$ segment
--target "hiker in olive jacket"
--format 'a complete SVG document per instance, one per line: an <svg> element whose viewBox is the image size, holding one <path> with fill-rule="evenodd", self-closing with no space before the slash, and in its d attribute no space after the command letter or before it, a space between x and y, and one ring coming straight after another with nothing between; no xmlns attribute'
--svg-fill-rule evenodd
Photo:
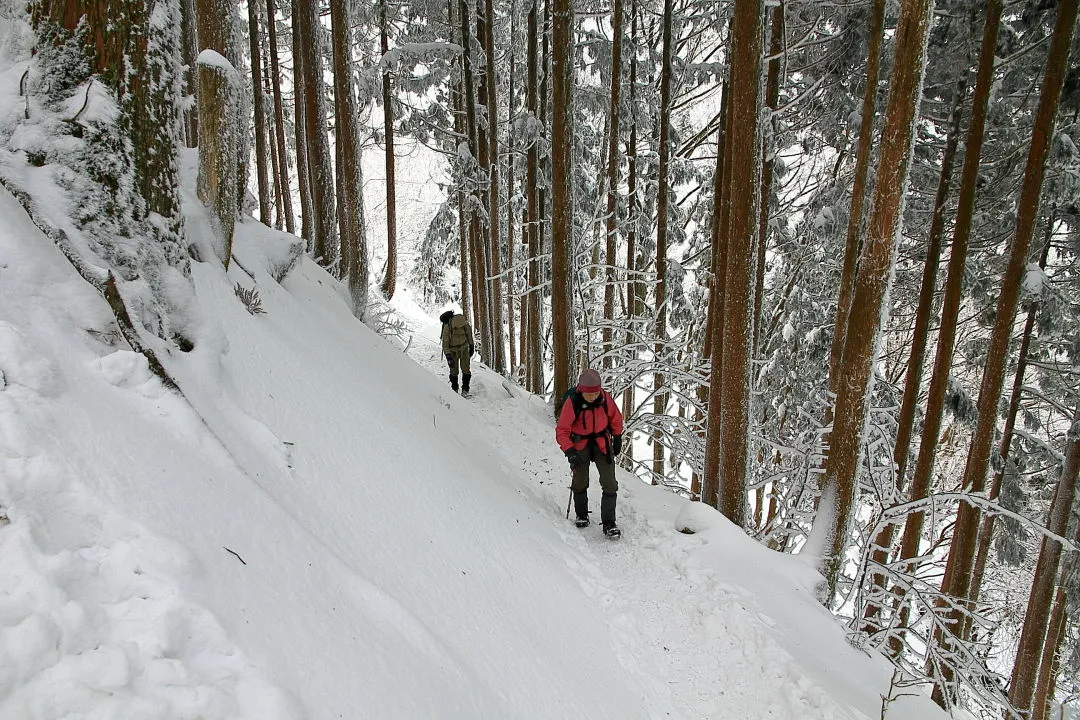
<svg viewBox="0 0 1080 720"><path fill-rule="evenodd" d="M470 392L471 369L470 359L475 349L473 331L471 326L463 315L455 314L452 310L448 310L439 317L442 322L441 342L443 355L449 365L449 378L452 389L457 392L459 388L458 381L459 366L462 374L461 392L466 394Z"/></svg>
<svg viewBox="0 0 1080 720"><path fill-rule="evenodd" d="M581 374L575 389L567 393L561 407L556 427L556 440L569 461L572 472L572 491L578 528L589 525L587 491L589 484L590 464L596 464L602 490L601 505L601 520L605 534L612 538L621 535L614 519L618 486L615 476L614 457L621 452L624 421L622 414L612 397L603 389L599 373L593 369L587 369Z"/></svg>

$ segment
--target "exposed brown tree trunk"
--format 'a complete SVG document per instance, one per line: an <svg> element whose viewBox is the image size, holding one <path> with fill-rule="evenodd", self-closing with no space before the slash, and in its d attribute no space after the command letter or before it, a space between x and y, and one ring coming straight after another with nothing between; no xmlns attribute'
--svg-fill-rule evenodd
<svg viewBox="0 0 1080 720"><path fill-rule="evenodd" d="M1047 720L1051 715L1051 710L1054 703L1054 692L1057 677L1061 669L1061 650L1068 618L1066 610L1067 598L1063 585L1059 584L1055 590L1053 607L1051 611L1048 626L1047 640L1043 648L1033 700L1031 720ZM1066 578L1067 569L1062 571L1061 578Z"/></svg>
<svg viewBox="0 0 1080 720"><path fill-rule="evenodd" d="M929 495L954 345L961 299L963 278L974 210L981 152L994 67L994 56L1002 9L1002 0L990 0L986 12L977 78L973 98L952 241L933 371L929 388L920 446L910 494L910 500L921 500ZM900 553L902 561L918 556L925 514L914 513L906 519ZM901 608L901 628L906 624L909 611L906 605ZM900 648L898 644L893 646L894 652Z"/></svg>
<svg viewBox="0 0 1080 720"><path fill-rule="evenodd" d="M603 352L605 369L613 366L613 345L615 300L617 289L616 285L617 249L617 207L620 157L619 152L620 118L619 108L621 88L621 71L623 8L622 0L614 0L612 10L612 49L607 154L606 242L605 255L606 274L604 306Z"/></svg>
<svg viewBox="0 0 1080 720"><path fill-rule="evenodd" d="M512 376L518 368L515 325L516 319L514 301L516 294L516 284L517 272L515 268L516 252L515 218L513 213L515 184L515 164L516 154L513 129L516 94L515 89L515 80L516 36L515 15L512 11L510 19L510 34L512 47L509 59L507 117L507 197L508 201L507 218L507 255L506 302L509 356L509 370Z"/></svg>
<svg viewBox="0 0 1080 720"><path fill-rule="evenodd" d="M469 213L469 253L472 266L471 281L474 302L473 309L474 319L473 326L479 332L482 351L485 357L491 357L486 351L486 343L490 341L488 329L488 297L485 280L487 276L485 259L484 244L479 227L479 219L475 210L482 202L479 190L479 177L477 164L482 164L480 149L480 134L475 111L477 96L475 88L472 58L472 21L470 8L465 0L459 0L459 10L463 47L464 102L466 113L466 124L473 161L467 172L472 176L467 181L470 188Z"/></svg>
<svg viewBox="0 0 1080 720"><path fill-rule="evenodd" d="M277 40L275 0L266 0L266 4L269 52L274 109L274 124L279 162L279 170L286 231L292 235L296 232L289 173L289 156L286 144L283 106L280 83L281 73ZM297 147L301 144L298 136Z"/></svg>
<svg viewBox="0 0 1080 720"><path fill-rule="evenodd" d="M392 103L391 73L389 64L383 68L382 81L386 191L387 254L385 275L382 286L382 291L387 301L392 298L396 289L397 267L396 181L394 139L394 115ZM388 0L380 0L380 33L381 49L384 57L389 50Z"/></svg>
<svg viewBox="0 0 1080 720"><path fill-rule="evenodd" d="M326 109L323 74L323 55L321 51L321 26L318 19L318 3L294 0L294 21L298 24L300 44L294 51L294 57L302 54L304 118L306 123L306 138L308 145L308 181L312 203L312 220L314 258L324 267L335 268L340 249L335 208L335 184L326 126ZM336 274L341 276L341 267Z"/></svg>
<svg viewBox="0 0 1080 720"><path fill-rule="evenodd" d="M488 157L487 173L488 177L488 216L489 237L488 254L490 263L491 339L493 354L490 359L495 372L504 373L506 369L505 342L505 330L503 312L504 285L501 248L500 177L498 133L498 108L496 100L497 80L494 29L495 18L492 0L485 0L485 19L483 40L486 56L485 78L486 86Z"/></svg>
<svg viewBox="0 0 1080 720"><path fill-rule="evenodd" d="M552 93L551 181L552 191L552 293L551 297L554 385L555 397L559 397L571 384L571 366L574 349L571 334L571 276L570 257L573 246L573 198L572 175L573 121L573 0L550 0L552 11L552 51L551 55Z"/></svg>
<svg viewBox="0 0 1080 720"><path fill-rule="evenodd" d="M352 83L351 31L348 0L330 0L334 76L336 135L337 145L340 151L341 162L338 172L340 199L338 210L341 220L341 251L344 264L340 272L347 281L354 315L363 320L368 306L369 267L364 218L361 166L361 155L357 119L357 112Z"/></svg>
<svg viewBox="0 0 1080 720"><path fill-rule="evenodd" d="M859 459L872 389L876 338L888 314L884 304L894 262L911 157L912 141L925 62L926 42L932 15L933 0L918 0L902 3L896 33L896 50L887 109L865 243L859 260L852 305L861 309L849 317L842 362L838 372L836 409L820 505L812 531L823 544L820 569L826 580L822 601L830 604L840 573L854 509Z"/></svg>
<svg viewBox="0 0 1080 720"><path fill-rule="evenodd" d="M526 305L527 323L527 368L528 388L536 394L543 393L542 360L542 349L540 325L540 267L541 239L538 179L539 167L539 155L537 142L533 141L528 148L526 172L526 231L529 260L526 273L527 283ZM539 100L538 6L539 0L531 0L528 17L528 41L526 102L530 113L536 121L541 121Z"/></svg>
<svg viewBox="0 0 1080 720"><path fill-rule="evenodd" d="M259 207L259 219L264 225L271 226L271 212L270 187L267 163L268 150L267 141L267 120L263 95L261 62L262 54L262 33L258 19L256 2L248 1L248 17L254 123L256 167Z"/></svg>
<svg viewBox="0 0 1080 720"><path fill-rule="evenodd" d="M215 240L215 251L227 270L230 261L234 226L236 217L239 176L236 161L240 140L237 135L238 123L235 111L239 104L240 80L235 69L226 60L230 54L231 22L232 5L226 0L196 0L199 58L197 62L199 120L199 170L197 184L197 195L210 211Z"/></svg>
<svg viewBox="0 0 1080 720"><path fill-rule="evenodd" d="M637 234L639 207L637 200L637 119L634 113L629 114L630 129L627 150L628 176L626 274L626 309L627 317L625 343L628 348L635 348L636 340L634 334L640 315L638 304L639 290L637 263ZM633 108L636 98L637 64L637 0L631 0L630 20L631 24L631 41L629 87L629 106ZM627 386L624 392L622 413L627 422L634 416L636 401L636 377ZM634 458L633 441L627 441L623 450L623 462L629 467Z"/></svg>
<svg viewBox="0 0 1080 720"><path fill-rule="evenodd" d="M745 527L747 519L747 484L751 411L751 355L753 348L755 270L761 171L761 128L760 124L762 57L762 31L765 14L765 0L736 0L732 24L732 55L729 114L728 121L731 132L724 161L728 177L726 195L730 207L727 231L723 313L715 318L714 332L722 332L722 338L714 337L713 352L723 344L723 362L714 365L710 385L710 421L719 410L719 424L709 423L705 466L706 486L717 479L719 510L739 527Z"/></svg>
<svg viewBox="0 0 1080 720"><path fill-rule="evenodd" d="M301 209L301 235L307 242L307 251L312 252L314 248L314 233L315 225L310 178L310 165L308 157L308 149L309 145L305 103L307 71L304 67L304 54L300 49L302 41L300 31L300 21L298 17L297 0L292 0L291 11L294 104L294 118L296 161Z"/></svg>
<svg viewBox="0 0 1080 720"><path fill-rule="evenodd" d="M1058 18L1051 41L1017 212L1016 232L1011 244L1009 260L1003 279L979 394L977 422L966 462L962 487L966 492L983 493L1003 382L1009 342L1019 301L1021 283L1039 210L1039 201L1072 39L1080 0L1063 0L1058 7ZM971 573L973 568L980 511L964 502L959 508L942 588L943 592L961 600L969 599ZM1032 620L1032 605L1029 609L1010 692L1010 699L1017 710L1028 711L1031 706L1034 675L1028 673L1028 663L1036 656L1033 642L1042 643L1045 632L1036 639L1029 634L1027 626ZM935 689L935 700L944 705L943 689L939 684ZM961 617L953 612L954 628L961 627ZM1044 553L1056 552L1044 542ZM1044 582L1036 572L1036 583Z"/></svg>
<svg viewBox="0 0 1080 720"><path fill-rule="evenodd" d="M944 212L961 130L960 124L962 107L967 88L965 68L964 79L956 86L949 131L944 150L927 246L919 300L912 338L912 347L909 358L893 456L897 467L895 480L898 502L903 492L907 462L918 401L922 384L925 354L927 346L942 245L941 239L944 229ZM873 561L879 565L886 563L897 533L896 525L888 524L879 532L874 541ZM870 596L874 597L884 591L886 579L882 574L872 573L870 580ZM867 606L865 617L871 620L879 615L883 607L871 601ZM875 632L878 628L871 622L866 629L869 634Z"/></svg>
<svg viewBox="0 0 1080 720"><path fill-rule="evenodd" d="M1051 628L1051 607L1059 569L1062 546L1058 541L1045 536L1042 541L1011 679L1009 697L1013 707L1023 715L1033 710L1034 691L1045 644L1057 645L1052 636L1048 644L1048 633ZM1051 506L1046 529L1058 536L1065 535L1076 492L1077 479L1080 472L1080 436L1069 437L1065 453L1065 460ZM1073 429L1080 427L1080 402L1073 418ZM1067 17L1066 6L1073 0L1064 0L1059 7L1060 17ZM1075 20L1075 3L1072 16Z"/></svg>
<svg viewBox="0 0 1080 720"><path fill-rule="evenodd" d="M183 74L185 96L193 98L197 96L197 79L195 75L195 61L198 54L197 45L197 34L194 4L194 0L180 0L181 8L181 57L186 69ZM187 147L196 147L198 135L198 114L197 105L193 106L189 105L183 111L184 140Z"/></svg>
<svg viewBox="0 0 1080 720"><path fill-rule="evenodd" d="M1017 365L1008 408L998 449L998 454L1002 461L1002 470L995 473L988 498L996 501L1000 494L1004 476L1004 469L1009 461L1010 449L1015 427L1015 423L1020 407L1024 379L1030 345L1038 313L1039 302L1032 302L1029 308L1017 355ZM977 606L980 594L996 519L996 515L988 514L982 520L978 537L975 564L972 574L971 591L972 607ZM1051 244L1056 217L1051 213L1046 226L1046 238L1039 262L1040 269L1045 269ZM967 639L971 624L970 618L965 618L965 628L962 636Z"/></svg>
<svg viewBox="0 0 1080 720"><path fill-rule="evenodd" d="M768 229L771 207L774 167L773 155L776 149L763 142L763 152L761 178L761 199L759 213L753 316L753 351L756 356L759 345L761 326L761 314L764 291L765 265L768 242ZM769 125L771 132L775 132L776 123L775 119L779 98L781 59L780 55L783 49L785 25L784 4L780 3L773 8L771 16L769 60L766 84L765 103L769 110Z"/></svg>
<svg viewBox="0 0 1080 720"><path fill-rule="evenodd" d="M655 308L655 340L653 361L656 367L653 379L653 413L658 418L667 414L668 396L665 376L660 370L667 352L667 288L666 283L669 200L669 182L671 118L671 85L673 42L673 0L664 0L662 61L660 83L659 150L657 190L657 218ZM658 428L653 431L653 484L665 476L663 432Z"/></svg>
<svg viewBox="0 0 1080 720"><path fill-rule="evenodd" d="M284 196L286 189L282 185L281 163L285 161L279 156L277 144L275 140L276 134L276 126L272 112L268 117L269 124L268 131L270 137L269 152L271 163L271 174L273 193L274 217L274 228L280 230L284 228ZM263 79L262 77L264 97L272 97L272 90L269 69L269 59L265 53L262 59Z"/></svg>
<svg viewBox="0 0 1080 720"><path fill-rule="evenodd" d="M873 0L869 34L869 42L866 85L861 113L858 149L856 153L856 169L852 189L852 197L845 243L844 259L840 278L837 311L830 356L829 375L829 388L832 393L837 394L836 383L842 358L855 279L856 269L862 245L862 230L865 213L865 200L869 193L868 183L873 145L873 131L881 54L881 44L884 33L885 15L885 0Z"/></svg>

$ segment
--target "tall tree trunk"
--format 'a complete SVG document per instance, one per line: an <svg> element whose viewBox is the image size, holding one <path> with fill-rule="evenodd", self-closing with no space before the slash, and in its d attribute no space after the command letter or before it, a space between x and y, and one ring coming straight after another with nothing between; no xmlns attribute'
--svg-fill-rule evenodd
<svg viewBox="0 0 1080 720"><path fill-rule="evenodd" d="M200 118L199 123L199 168L197 184L197 196L210 209L211 223L215 237L215 252L227 270L231 259L233 233L236 218L239 177L236 159L239 146L237 110L240 98L240 79L236 70L227 59L230 53L232 5L226 0L197 0L196 7L199 53L197 64Z"/></svg>
<svg viewBox="0 0 1080 720"><path fill-rule="evenodd" d="M761 169L761 128L760 124L762 57L762 32L765 13L765 0L736 0L732 24L732 57L729 115L730 139L724 162L728 177L727 196L730 208L725 269L723 314L716 316L714 332L722 332L722 338L714 337L713 350L724 344L724 362L714 365L710 386L710 416L715 416L714 404L719 411L719 424L709 424L705 466L705 478L717 478L719 510L740 528L746 526L749 449L749 427L751 419L751 354L753 350L754 321L753 316Z"/></svg>
<svg viewBox="0 0 1080 720"><path fill-rule="evenodd" d="M574 48L572 0L550 0L552 9L552 136L551 141L552 230L552 294L551 299L554 381L555 397L559 397L571 384L571 366L574 349L571 334L571 253L574 246L573 223L572 151L573 147L573 70Z"/></svg>
<svg viewBox="0 0 1080 720"><path fill-rule="evenodd" d="M1017 211L1016 231L1011 246L1008 266L1004 274L979 395L978 419L967 458L962 487L966 492L983 493L1003 382L1008 348L1019 300L1021 284L1036 223L1046 163L1053 134L1057 110L1066 72L1070 46L1075 27L1079 0L1063 0L1058 7L1058 16L1051 43ZM973 568L980 512L973 506L963 502L959 507L942 591L962 601L969 598L971 573ZM1027 622L1031 621L1031 606L1022 639L1010 694L1014 707L1024 711L1030 709L1033 676L1028 676L1025 666L1034 651L1027 644ZM954 611L952 628L959 628L963 621ZM936 699L944 705L940 684L935 690ZM946 646L951 640L945 637L942 642Z"/></svg>
<svg viewBox="0 0 1080 720"><path fill-rule="evenodd" d="M1062 546L1057 540L1044 536L1042 541L1010 683L1009 699L1015 709L1023 715L1031 712L1042 653L1051 625L1051 607L1059 568ZM1047 524L1048 531L1060 537L1065 535L1076 492L1077 479L1080 474L1080 435L1074 432L1080 428L1080 401L1078 403L1066 449L1061 475L1055 491ZM1066 7L1072 0L1062 0L1059 17L1067 16Z"/></svg>
<svg viewBox="0 0 1080 720"><path fill-rule="evenodd" d="M386 300L392 299L396 289L397 267L396 181L394 139L394 115L392 103L391 74L389 63L382 72L382 87L385 155L387 252L386 267L382 290ZM380 34L381 48L384 58L389 50L389 39L388 0L380 0Z"/></svg>
<svg viewBox="0 0 1080 720"><path fill-rule="evenodd" d="M281 73L277 40L275 0L266 0L267 23L272 87L274 108L274 125L278 156L280 161L279 168L286 231L291 234L295 234L295 220L292 202L291 186L289 176L289 156L286 145L284 115L280 81ZM296 138L298 148L300 137Z"/></svg>
<svg viewBox="0 0 1080 720"><path fill-rule="evenodd" d="M885 0L873 0L870 25L866 83L861 114L855 176L852 188L852 197L847 228L843 263L839 285L839 295L830 356L829 375L829 389L835 395L838 391L837 384L843 352L855 280L856 268L862 246L862 230L865 211L865 200L869 193L868 185L873 145L873 131L881 54L881 46L885 24Z"/></svg>
<svg viewBox="0 0 1080 720"><path fill-rule="evenodd" d="M196 60L198 53L196 19L194 5L194 0L180 0L181 8L181 58L185 68L183 75L184 83L184 96L194 99L197 95ZM185 145L190 148L197 146L198 132L198 115L197 104L186 104L183 111L183 120L185 135Z"/></svg>
<svg viewBox="0 0 1080 720"><path fill-rule="evenodd" d="M873 387L876 338L889 313L884 301L888 291L901 224L926 54L926 43L932 16L933 0L915 0L902 4L896 34L896 52L869 221L866 241L859 260L852 305L861 311L850 315L838 380L835 418L820 505L813 527L811 542L821 548L821 569L826 581L821 601L830 604L840 575L855 503L855 491L866 422Z"/></svg>
<svg viewBox="0 0 1080 720"><path fill-rule="evenodd" d="M248 1L248 17L254 121L254 128L256 152L256 170L257 178L260 222L267 226L271 225L271 212L270 187L267 163L268 150L267 141L267 120L263 95L261 62L262 54L262 33L259 23L256 2Z"/></svg>
<svg viewBox="0 0 1080 720"><path fill-rule="evenodd" d="M350 293L353 315L363 320L368 306L369 271L361 171L362 162L357 121L357 111L352 82L351 30L349 15L349 0L330 0L334 74L336 137L341 157L341 165L338 169L340 200L338 208L342 222L341 250L345 266L341 269Z"/></svg>
<svg viewBox="0 0 1080 720"><path fill-rule="evenodd" d="M620 118L619 108L621 87L621 70L623 7L622 0L614 0L612 11L612 49L607 154L607 192L605 216L606 220L606 280L605 284L603 346L604 367L610 369L613 364L613 343L615 299L617 288L616 284L617 250L617 207L620 157L619 152Z"/></svg>
<svg viewBox="0 0 1080 720"><path fill-rule="evenodd" d="M528 147L526 173L526 208L527 218L526 231L528 252L526 308L528 341L527 366L528 387L531 392L539 394L543 392L541 331L540 326L540 269L541 241L538 177L539 165L538 138ZM529 113L537 123L541 122L539 99L538 6L539 0L531 0L528 17L528 57L526 101Z"/></svg>
<svg viewBox="0 0 1080 720"><path fill-rule="evenodd" d="M988 497L996 501L1000 495L1005 469L1010 461L1010 451L1017 416L1019 412L1030 344L1034 330L1040 303L1036 301L1030 304L1017 355L1017 365L1008 408L998 449L1002 469L995 474ZM970 593L973 607L978 604L996 518L994 514L988 514L982 520L977 541L975 565L972 574ZM1039 268L1045 270L1056 220L1055 214L1051 213L1047 222L1045 243L1040 257ZM971 626L971 618L966 616L963 637L967 639Z"/></svg>
<svg viewBox="0 0 1080 720"><path fill-rule="evenodd" d="M472 267L471 275L473 298L474 326L480 333L481 348L485 349L485 344L490 341L487 322L489 317L488 305L489 299L486 289L486 270L484 246L479 228L479 219L476 212L482 201L479 190L479 176L477 164L482 162L480 155L479 129L475 111L477 98L472 59L472 25L471 10L465 0L459 0L459 9L463 47L462 57L465 94L464 99L469 146L473 161L469 169L472 176L468 183L470 187L469 216L469 248ZM484 356L491 357L485 350Z"/></svg>
<svg viewBox="0 0 1080 720"><path fill-rule="evenodd" d="M962 286L975 203L981 153L994 68L994 57L1003 4L1003 0L989 0L986 12L977 78L973 98L953 234L934 364L926 405L920 446L910 494L911 501L927 498L930 489L958 320L962 293ZM913 512L906 520L900 553L902 561L918 556L925 514ZM900 627L906 626L909 610L906 605L901 608ZM892 646L894 652L899 650L899 643Z"/></svg>
<svg viewBox="0 0 1080 720"><path fill-rule="evenodd" d="M310 178L310 165L308 157L309 143L305 99L307 91L305 77L309 74L304 65L305 54L301 49L302 40L300 30L301 20L299 19L298 0L292 0L291 6L292 54L293 58L294 118L296 159L301 211L301 235L307 242L307 252L314 252L315 223Z"/></svg>
<svg viewBox="0 0 1080 720"><path fill-rule="evenodd" d="M271 164L270 170L273 195L274 217L274 228L281 231L284 226L284 195L287 190L282 184L282 177L281 164L285 160L279 156L276 140L276 129L273 114L268 115L269 152ZM264 97L272 98L272 91L269 67L269 58L265 52L262 58L262 67L263 75L262 80Z"/></svg>
<svg viewBox="0 0 1080 720"><path fill-rule="evenodd" d="M513 129L516 94L515 89L515 60L517 52L515 18L515 8L511 3L510 28L511 48L509 60L507 116L507 197L508 201L507 216L507 256L506 303L509 356L509 370L512 375L517 371L519 365L516 348L515 317L514 301L516 294L516 287L517 272L515 268L516 250L515 218L513 214L515 186L515 170L516 154Z"/></svg>
<svg viewBox="0 0 1080 720"><path fill-rule="evenodd" d="M1031 720L1049 720L1054 702L1055 681L1061 670L1061 649L1068 620L1067 605L1067 595L1061 583L1056 588L1048 625L1047 641L1044 645L1039 665L1039 671L1033 698ZM1067 577L1068 569L1062 571L1061 578Z"/></svg>
<svg viewBox="0 0 1080 720"><path fill-rule="evenodd" d="M781 55L783 49L785 28L784 7L782 3L774 6L771 16L769 60L766 84L765 103L769 110L769 134L763 141L763 151L761 177L761 199L759 213L753 316L753 352L756 356L759 345L761 326L761 314L764 291L765 266L774 171L774 154L777 150L773 142L779 98Z"/></svg>
<svg viewBox="0 0 1080 720"><path fill-rule="evenodd" d="M659 161L657 187L657 221L655 307L654 386L653 414L658 418L667 414L668 396L665 375L661 370L667 351L667 288L666 283L669 200L669 181L671 118L671 85L673 42L673 0L664 0L662 61L660 83L659 150ZM653 431L653 484L657 483L665 474L663 432L658 428Z"/></svg>
<svg viewBox="0 0 1080 720"><path fill-rule="evenodd" d="M708 443L708 428L721 428L723 408L722 386L725 340L723 326L727 291L726 287L731 199L731 162L732 145L731 78L729 74L721 98L721 123L717 141L717 155L713 178L714 188L713 214L711 220L711 257L712 279L708 312L707 332L704 353L710 361L710 381L706 393L707 416L704 472L702 480L701 497L703 503L720 509L720 470L723 466L723 449L718 431L714 433L715 446Z"/></svg>
<svg viewBox="0 0 1080 720"><path fill-rule="evenodd" d="M626 326L625 343L628 348L634 348L637 343L635 333L640 315L638 304L637 234L639 207L637 200L637 121L635 112L629 114L630 129L627 149L628 177L626 270L626 312L628 316ZM629 106L634 107L636 96L637 68L637 0L631 0L630 20L631 24L631 39L629 89ZM632 377L624 392L622 413L628 422L635 413L636 377ZM629 467L634 459L633 442L627 441L623 450L623 461ZM636 360L636 351L630 350L633 354L628 360Z"/></svg>
<svg viewBox="0 0 1080 720"><path fill-rule="evenodd" d="M962 107L967 88L965 67L963 80L957 84L950 120L950 128L943 154L931 224L929 232L919 300L913 332L912 347L909 358L893 456L897 467L896 478L897 502L901 501L908 457L918 400L922 384L925 354L929 338L929 330L942 246L941 239L944 229L944 212L961 130ZM896 525L890 524L883 527L874 540L875 549L872 554L873 561L879 565L886 563L896 536ZM870 579L870 598L884 593L886 577L874 572ZM868 620L878 617L882 609L881 605L871 602L867 604L865 616ZM868 633L876 632L877 628L872 621L866 628Z"/></svg>
<svg viewBox="0 0 1080 720"><path fill-rule="evenodd" d="M485 0L484 44L486 55L486 96L488 127L488 200L489 252L491 284L491 343L493 347L492 368L499 373L506 373L505 330L503 311L504 281L502 264L500 206L500 177L498 131L498 108L496 100L497 80L494 34L495 17L492 0Z"/></svg>
<svg viewBox="0 0 1080 720"><path fill-rule="evenodd" d="M326 126L326 109L323 74L323 54L321 50L321 26L318 19L318 3L294 0L293 5L300 36L300 45L295 54L303 56L302 68L304 74L303 87L304 117L306 124L306 139L308 143L308 181L312 202L312 228L315 259L326 268L335 269L340 249L335 209L335 184ZM337 268L336 275L341 276L341 268Z"/></svg>

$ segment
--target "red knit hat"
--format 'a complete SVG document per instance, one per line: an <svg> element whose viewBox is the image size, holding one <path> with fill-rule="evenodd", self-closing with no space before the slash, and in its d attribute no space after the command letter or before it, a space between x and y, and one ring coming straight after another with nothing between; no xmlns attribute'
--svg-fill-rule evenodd
<svg viewBox="0 0 1080 720"><path fill-rule="evenodd" d="M599 373L595 370L590 368L582 372L579 378L577 386L578 391L584 393L597 393L601 391L602 387L602 382Z"/></svg>

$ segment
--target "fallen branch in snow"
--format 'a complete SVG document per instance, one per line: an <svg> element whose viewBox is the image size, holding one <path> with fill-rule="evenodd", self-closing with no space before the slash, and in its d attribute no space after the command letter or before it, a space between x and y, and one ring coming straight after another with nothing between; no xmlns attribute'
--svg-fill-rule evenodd
<svg viewBox="0 0 1080 720"><path fill-rule="evenodd" d="M132 321L114 275L109 269L95 265L82 256L71 243L66 233L43 219L37 211L33 199L29 194L6 179L0 176L0 185L7 189L23 208L34 225L53 242L69 261L80 276L103 295L112 310L121 334L133 350L145 356L150 369L169 389L179 391L179 386L162 364L153 350L141 341L140 333Z"/></svg>
<svg viewBox="0 0 1080 720"><path fill-rule="evenodd" d="M239 554L227 547L223 546L223 549L235 556L242 564L246 566L248 564L244 560Z"/></svg>

